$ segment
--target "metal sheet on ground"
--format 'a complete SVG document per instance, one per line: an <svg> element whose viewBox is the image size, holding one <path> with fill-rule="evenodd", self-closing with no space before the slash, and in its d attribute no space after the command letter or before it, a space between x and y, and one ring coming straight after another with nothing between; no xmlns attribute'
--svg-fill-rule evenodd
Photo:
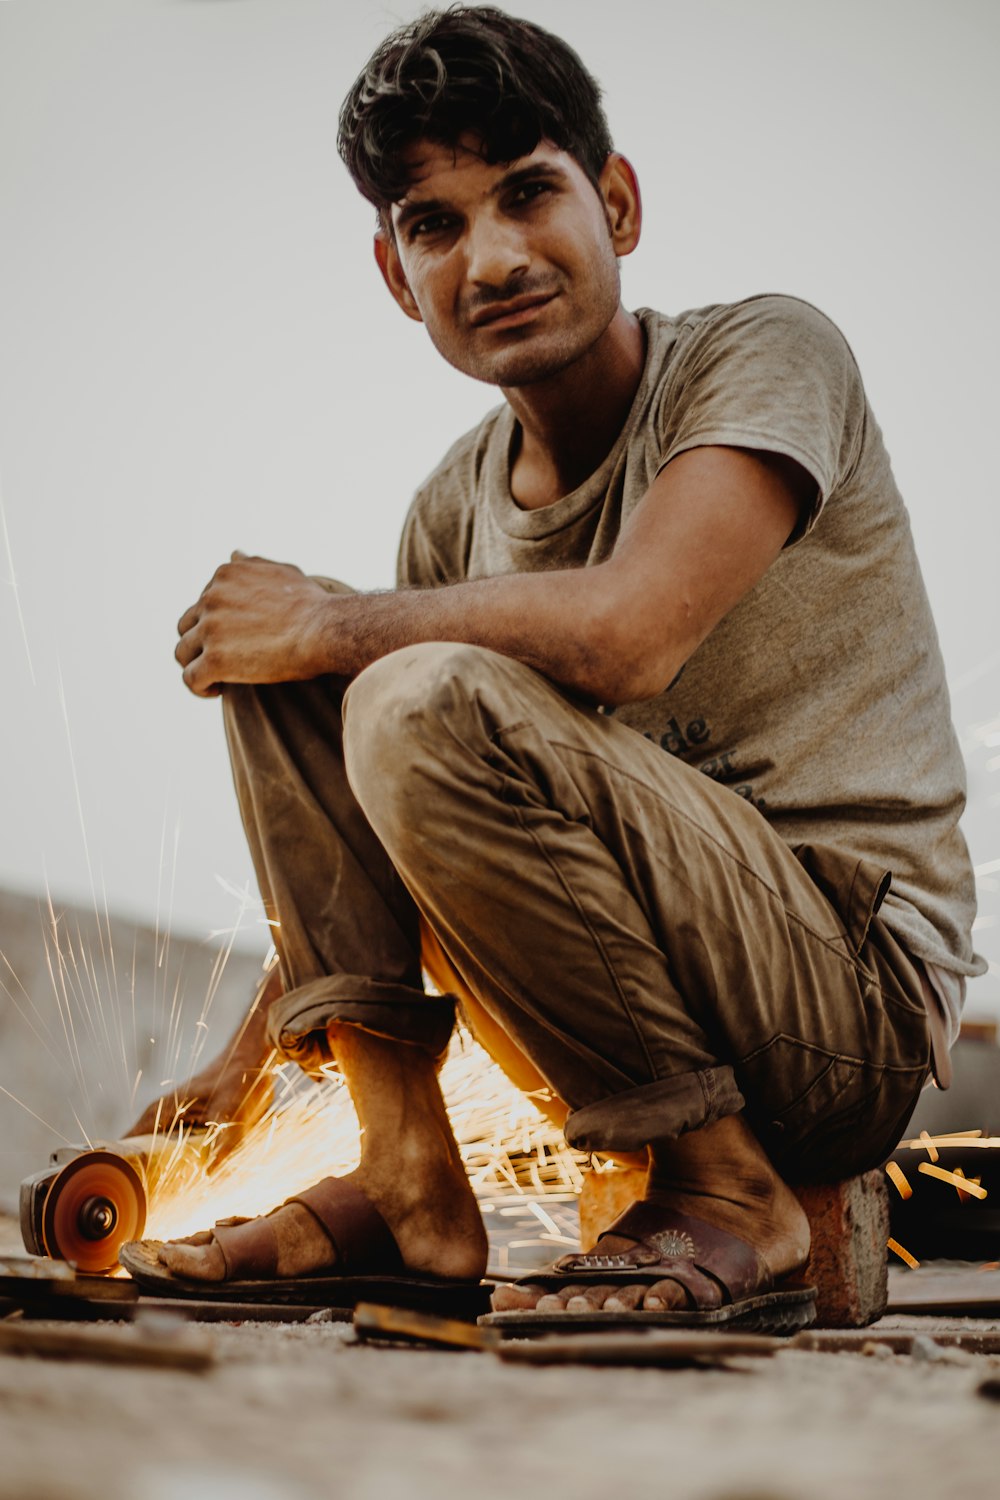
<svg viewBox="0 0 1000 1500"><path fill-rule="evenodd" d="M761 1335L650 1330L646 1332L561 1335L551 1335L529 1340L505 1340L496 1350L502 1360L513 1363L648 1366L723 1366L734 1357L768 1357L788 1345L786 1340Z"/></svg>
<svg viewBox="0 0 1000 1500"><path fill-rule="evenodd" d="M992 1314L1000 1315L1000 1266L995 1263L963 1262L926 1262L915 1270L891 1267L889 1275L889 1313L956 1315L986 1317Z"/></svg>

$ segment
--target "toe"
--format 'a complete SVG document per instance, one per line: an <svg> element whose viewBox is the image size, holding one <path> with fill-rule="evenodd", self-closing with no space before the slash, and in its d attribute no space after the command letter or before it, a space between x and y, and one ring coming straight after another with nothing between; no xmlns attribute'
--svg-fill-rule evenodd
<svg viewBox="0 0 1000 1500"><path fill-rule="evenodd" d="M566 1311L566 1296L564 1291L557 1292L545 1292L539 1298L536 1304L536 1310L543 1313L561 1313Z"/></svg>
<svg viewBox="0 0 1000 1500"><path fill-rule="evenodd" d="M614 1288L608 1285L591 1284L572 1289L572 1294L567 1296L566 1305L567 1312L579 1314L584 1314L601 1310Z"/></svg>
<svg viewBox="0 0 1000 1500"><path fill-rule="evenodd" d="M565 1312L573 1299L585 1293L587 1289L583 1284L567 1284L555 1290L546 1292L542 1287L543 1294L537 1304L537 1310L545 1312Z"/></svg>
<svg viewBox="0 0 1000 1500"><path fill-rule="evenodd" d="M210 1243L213 1238L213 1232L209 1230L207 1231L200 1231L191 1235L177 1238L166 1243L173 1245L181 1245L202 1246Z"/></svg>
<svg viewBox="0 0 1000 1500"><path fill-rule="evenodd" d="M499 1285L491 1296L491 1309L496 1312L530 1310L535 1308L543 1289L536 1285L511 1285Z"/></svg>
<svg viewBox="0 0 1000 1500"><path fill-rule="evenodd" d="M646 1289L642 1284L634 1284L611 1288L603 1305L604 1311L619 1312L633 1311L641 1306Z"/></svg>
<svg viewBox="0 0 1000 1500"><path fill-rule="evenodd" d="M648 1311L671 1311L684 1309L689 1305L685 1290L675 1281L667 1279L655 1283L647 1288L642 1304L643 1308ZM706 1301L705 1306L711 1305Z"/></svg>
<svg viewBox="0 0 1000 1500"><path fill-rule="evenodd" d="M159 1252L160 1261L176 1274L197 1280L220 1281L224 1279L226 1271L225 1262L220 1247L215 1243L200 1245L179 1243L164 1245Z"/></svg>

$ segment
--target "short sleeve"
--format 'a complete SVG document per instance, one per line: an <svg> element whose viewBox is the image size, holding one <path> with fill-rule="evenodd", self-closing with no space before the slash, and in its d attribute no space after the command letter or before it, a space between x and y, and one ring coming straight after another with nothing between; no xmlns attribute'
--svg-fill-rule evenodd
<svg viewBox="0 0 1000 1500"><path fill-rule="evenodd" d="M731 446L778 453L798 461L814 479L817 487L812 509L804 515L791 540L796 541L813 527L827 499L848 475L857 458L864 430L866 402L859 372L849 345L834 324L811 304L786 296L762 296L714 310L692 332L677 360L660 409L662 468L681 452L700 446Z"/></svg>
<svg viewBox="0 0 1000 1500"><path fill-rule="evenodd" d="M404 523L397 558L397 588L434 588L463 581L468 575L483 457L491 434L504 407L498 407L489 413L478 426L460 437L417 491Z"/></svg>
<svg viewBox="0 0 1000 1500"><path fill-rule="evenodd" d="M442 550L435 542L434 529L428 525L427 505L422 493L418 492L412 503L403 526L397 557L397 588L433 588L452 581L448 564Z"/></svg>

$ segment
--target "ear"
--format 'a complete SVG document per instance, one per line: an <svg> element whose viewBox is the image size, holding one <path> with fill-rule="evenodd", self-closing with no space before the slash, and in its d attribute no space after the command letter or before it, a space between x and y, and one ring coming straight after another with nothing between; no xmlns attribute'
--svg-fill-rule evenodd
<svg viewBox="0 0 1000 1500"><path fill-rule="evenodd" d="M641 195L635 171L630 162L619 153L613 152L607 157L597 185L604 202L615 255L620 257L630 254L637 246L641 234L642 212Z"/></svg>
<svg viewBox="0 0 1000 1500"><path fill-rule="evenodd" d="M373 246L375 258L383 278L395 301L409 317L419 322L423 321L422 317L405 276L394 237L380 229L376 233Z"/></svg>

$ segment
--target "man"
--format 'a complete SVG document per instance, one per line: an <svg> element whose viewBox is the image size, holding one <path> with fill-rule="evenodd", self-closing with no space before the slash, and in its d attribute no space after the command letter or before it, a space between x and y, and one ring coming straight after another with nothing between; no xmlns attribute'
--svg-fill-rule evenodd
<svg viewBox="0 0 1000 1500"><path fill-rule="evenodd" d="M981 971L970 942L974 887L958 822L965 796L941 662L902 504L850 350L833 325L807 304L773 295L671 317L621 306L618 261L638 244L642 208L633 168L612 146L595 82L560 39L485 6L434 13L386 39L342 108L340 154L379 216L374 253L390 293L453 366L501 388L506 403L460 440L417 494L403 533L397 591L360 596L284 565L235 553L181 620L177 656L193 693L222 696L237 789L265 903L278 924L280 975L237 1060L241 1080L271 1042L306 1066L335 1058L364 1127L361 1167L341 1184L329 1179L267 1217L163 1247L162 1263L189 1281L394 1271L405 1277L478 1278L486 1264L486 1236L448 1124L436 1077L458 996L475 1033L520 1085L548 1087L572 1145L648 1159L648 1189L596 1248L493 1298L497 1309L733 1317L758 1297L780 1324L809 1251L808 1226L787 1181L844 1177L881 1162L896 1143L931 1069L944 1084L967 976ZM232 1109L233 1063L201 1081ZM420 956L442 992L424 995Z"/></svg>

